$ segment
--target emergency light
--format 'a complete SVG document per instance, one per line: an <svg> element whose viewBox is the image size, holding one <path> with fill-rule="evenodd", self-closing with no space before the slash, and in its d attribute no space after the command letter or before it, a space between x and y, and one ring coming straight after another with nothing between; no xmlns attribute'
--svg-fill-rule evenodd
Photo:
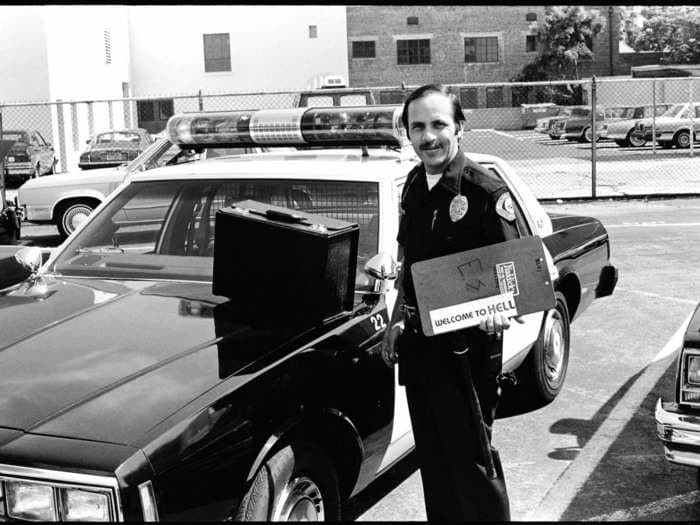
<svg viewBox="0 0 700 525"><path fill-rule="evenodd" d="M172 116L167 122L167 132L172 142L182 147L202 145L224 147L244 147L253 145L274 146L387 146L401 147L407 139L400 118L402 106L394 105L379 106L290 108L285 109L242 110L238 111L185 113Z"/></svg>

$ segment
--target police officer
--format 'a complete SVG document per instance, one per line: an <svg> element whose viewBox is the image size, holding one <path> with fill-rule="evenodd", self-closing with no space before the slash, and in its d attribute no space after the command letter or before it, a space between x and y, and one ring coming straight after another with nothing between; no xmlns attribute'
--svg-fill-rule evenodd
<svg viewBox="0 0 700 525"><path fill-rule="evenodd" d="M411 263L475 248L519 237L515 213L508 189L502 180L466 157L459 147L465 118L458 100L440 86L431 84L418 88L407 97L403 107L402 120L420 162L408 175L401 199L401 219L397 238L403 259L396 304L382 346L382 357L389 366L399 362L399 383L405 385L423 486L427 520L508 520L510 516L505 483L497 452L490 446L491 428L499 395L498 379L502 363L502 331L510 326L510 320L500 313L492 314L478 326L431 337L422 335L410 271Z"/></svg>

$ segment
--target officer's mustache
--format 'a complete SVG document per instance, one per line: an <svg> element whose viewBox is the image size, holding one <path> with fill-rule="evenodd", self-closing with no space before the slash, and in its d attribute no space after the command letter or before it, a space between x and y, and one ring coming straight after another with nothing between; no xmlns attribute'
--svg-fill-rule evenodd
<svg viewBox="0 0 700 525"><path fill-rule="evenodd" d="M426 149L435 149L436 147L440 147L440 145L438 143L434 142L432 143L424 143L420 145L419 149L423 150Z"/></svg>

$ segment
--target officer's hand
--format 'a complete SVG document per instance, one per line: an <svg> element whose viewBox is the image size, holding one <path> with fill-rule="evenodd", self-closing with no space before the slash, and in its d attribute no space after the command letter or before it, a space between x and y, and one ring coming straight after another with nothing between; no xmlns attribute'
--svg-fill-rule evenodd
<svg viewBox="0 0 700 525"><path fill-rule="evenodd" d="M392 367L398 360L398 356L396 350L396 342L403 329L403 323L396 323L386 330L381 346L381 356L387 366Z"/></svg>
<svg viewBox="0 0 700 525"><path fill-rule="evenodd" d="M510 328L510 321L507 316L499 312L500 313L491 314L481 321L479 325L479 328L491 335L495 335L498 340L502 335L503 330Z"/></svg>

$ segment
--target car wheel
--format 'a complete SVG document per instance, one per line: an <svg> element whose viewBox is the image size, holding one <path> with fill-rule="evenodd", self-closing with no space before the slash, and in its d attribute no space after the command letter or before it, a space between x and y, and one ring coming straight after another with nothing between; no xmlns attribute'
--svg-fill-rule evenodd
<svg viewBox="0 0 700 525"><path fill-rule="evenodd" d="M627 136L627 142L629 146L636 147L640 147L644 146L647 142L643 135L636 133L634 133L632 129Z"/></svg>
<svg viewBox="0 0 700 525"><path fill-rule="evenodd" d="M591 128L590 127L586 127L582 133L581 137L581 141L584 142L590 143L592 140Z"/></svg>
<svg viewBox="0 0 700 525"><path fill-rule="evenodd" d="M337 474L330 459L316 447L300 443L286 446L273 455L260 467L247 492L242 499L234 517L235 521L340 521L340 497Z"/></svg>
<svg viewBox="0 0 700 525"><path fill-rule="evenodd" d="M677 133L674 137L673 142L676 147L681 148L690 148L690 135L689 131L684 130Z"/></svg>
<svg viewBox="0 0 700 525"><path fill-rule="evenodd" d="M96 203L86 200L80 200L76 201L72 201L64 205L58 210L56 223L60 234L63 238L68 237L90 214L96 206Z"/></svg>
<svg viewBox="0 0 700 525"><path fill-rule="evenodd" d="M549 134L549 137L553 140L558 140L559 138L558 136L551 134Z"/></svg>
<svg viewBox="0 0 700 525"><path fill-rule="evenodd" d="M563 385L568 367L570 343L570 320L566 300L562 293L556 292L556 304L554 308L546 312L539 335L521 368L518 377L523 383L525 390L524 394L537 406L546 405L556 398Z"/></svg>
<svg viewBox="0 0 700 525"><path fill-rule="evenodd" d="M627 141L628 140L624 140L616 139L613 141L620 147L626 147L629 145Z"/></svg>
<svg viewBox="0 0 700 525"><path fill-rule="evenodd" d="M18 243L21 235L21 222L14 209L10 208L6 208L4 212L4 222L4 233L0 235L0 244L15 245Z"/></svg>

